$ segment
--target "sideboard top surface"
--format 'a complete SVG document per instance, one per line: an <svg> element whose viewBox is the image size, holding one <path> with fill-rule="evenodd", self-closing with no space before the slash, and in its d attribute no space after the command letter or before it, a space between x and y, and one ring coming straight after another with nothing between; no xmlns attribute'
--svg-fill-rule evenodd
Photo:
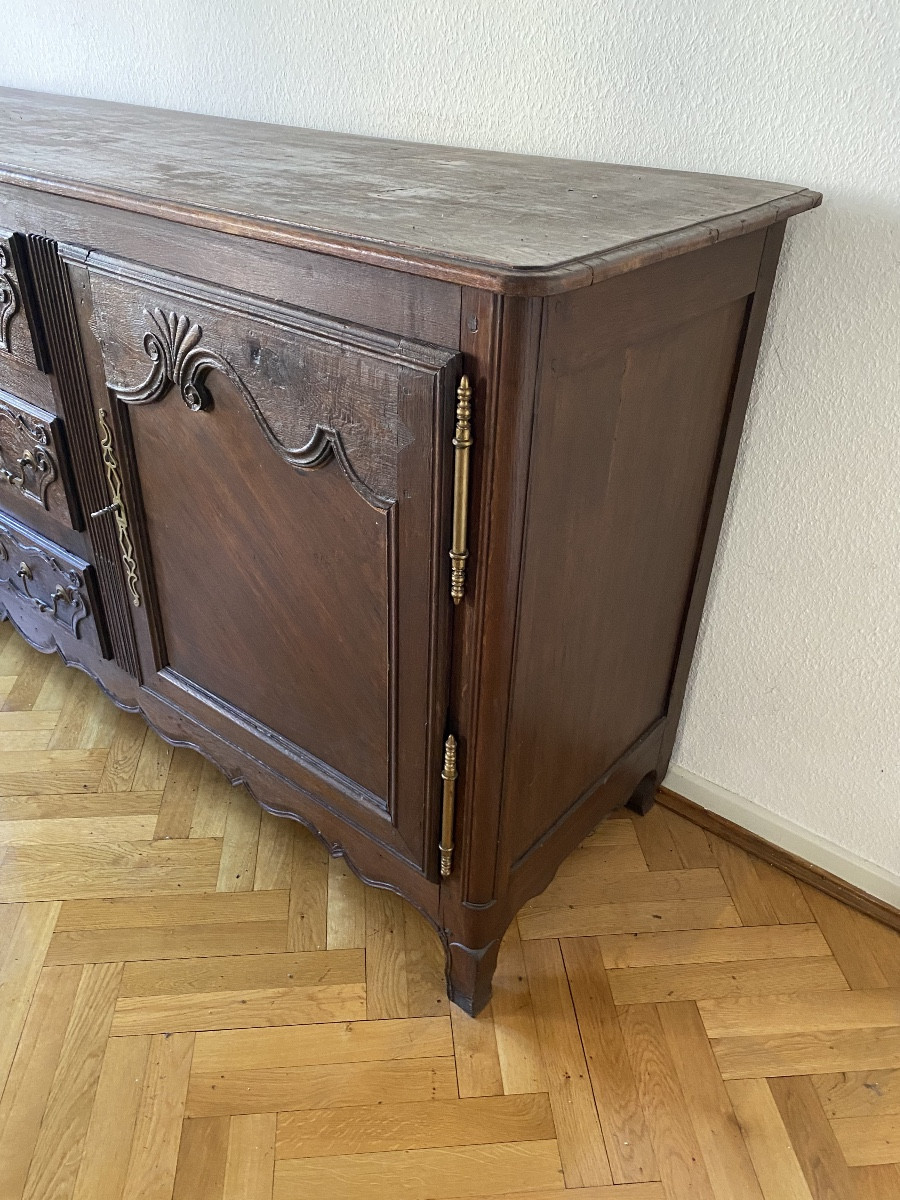
<svg viewBox="0 0 900 1200"><path fill-rule="evenodd" d="M772 223L820 203L818 193L784 184L720 176L464 149L332 133L0 88L0 182L268 241L371 262L498 291L539 294L563 290Z"/></svg>

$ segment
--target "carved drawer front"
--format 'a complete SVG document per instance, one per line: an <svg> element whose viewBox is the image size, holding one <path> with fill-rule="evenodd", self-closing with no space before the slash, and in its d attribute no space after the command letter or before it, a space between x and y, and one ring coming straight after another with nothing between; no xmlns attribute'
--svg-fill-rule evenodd
<svg viewBox="0 0 900 1200"><path fill-rule="evenodd" d="M25 397L30 402L52 408L54 403L49 377L49 364L41 339L35 340L26 309L26 302L30 294L27 267L21 250L22 242L9 231L0 228L0 389Z"/></svg>
<svg viewBox="0 0 900 1200"><path fill-rule="evenodd" d="M0 390L0 505L11 504L24 515L32 504L42 508L56 520L70 528L80 528L80 522L74 516L65 482L66 467L59 419L54 415Z"/></svg>
<svg viewBox="0 0 900 1200"><path fill-rule="evenodd" d="M43 650L62 648L70 661L73 657L73 643L81 643L107 657L106 642L100 618L99 600L92 566L8 518L1 518L0 523L0 614L6 614L30 643Z"/></svg>

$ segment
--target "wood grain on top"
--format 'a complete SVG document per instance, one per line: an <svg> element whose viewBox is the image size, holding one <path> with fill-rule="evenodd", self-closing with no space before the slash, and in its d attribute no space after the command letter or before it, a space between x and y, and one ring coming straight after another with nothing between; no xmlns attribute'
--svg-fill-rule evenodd
<svg viewBox="0 0 900 1200"><path fill-rule="evenodd" d="M819 194L788 185L710 175L461 149L300 129L0 88L0 181L271 241L390 264L423 273L504 290L559 290L762 226L819 204Z"/></svg>

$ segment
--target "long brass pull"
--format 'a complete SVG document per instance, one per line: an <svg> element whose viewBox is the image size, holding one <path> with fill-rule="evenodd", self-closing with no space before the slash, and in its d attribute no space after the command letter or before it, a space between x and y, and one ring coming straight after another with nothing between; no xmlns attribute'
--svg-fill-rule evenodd
<svg viewBox="0 0 900 1200"><path fill-rule="evenodd" d="M442 773L443 785L441 838L439 847L440 853L440 872L442 877L447 877L451 874L454 842L455 794L458 775L457 764L457 744L454 735L449 735L445 741L444 758Z"/></svg>
<svg viewBox="0 0 900 1200"><path fill-rule="evenodd" d="M452 543L450 552L451 564L451 594L454 604L459 604L464 595L466 578L466 561L468 557L467 533L471 448L473 444L472 427L472 390L468 377L463 375L457 389L456 425L453 443L455 448L454 497Z"/></svg>
<svg viewBox="0 0 900 1200"><path fill-rule="evenodd" d="M121 478L112 440L112 432L107 422L107 413L104 408L100 408L97 415L101 446L111 503L106 507L90 515L96 518L108 511L113 513L115 521L127 586L134 606L139 608L141 600L138 588L139 584L133 546L130 536L127 515L122 496L122 487Z"/></svg>

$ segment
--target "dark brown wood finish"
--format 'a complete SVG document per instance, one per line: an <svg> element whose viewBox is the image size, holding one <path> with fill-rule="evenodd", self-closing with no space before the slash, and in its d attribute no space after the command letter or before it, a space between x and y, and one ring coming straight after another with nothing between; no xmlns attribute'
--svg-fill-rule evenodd
<svg viewBox="0 0 900 1200"><path fill-rule="evenodd" d="M775 184L383 142L0 90L0 214L12 284L2 295L31 341L31 357L0 346L0 450L12 518L0 517L0 605L31 643L83 665L124 708L139 709L170 742L197 747L271 810L303 821L366 880L406 896L432 920L447 952L449 994L471 1012L487 1002L500 937L519 906L546 885L562 859L607 811L628 801L643 809L669 760L786 218L819 202L816 194ZM456 388L465 370L473 391L465 596L451 605L449 551L459 445L454 444ZM457 738L454 850L449 876L439 875L443 743ZM52 453L56 471L31 466L38 446Z"/></svg>

